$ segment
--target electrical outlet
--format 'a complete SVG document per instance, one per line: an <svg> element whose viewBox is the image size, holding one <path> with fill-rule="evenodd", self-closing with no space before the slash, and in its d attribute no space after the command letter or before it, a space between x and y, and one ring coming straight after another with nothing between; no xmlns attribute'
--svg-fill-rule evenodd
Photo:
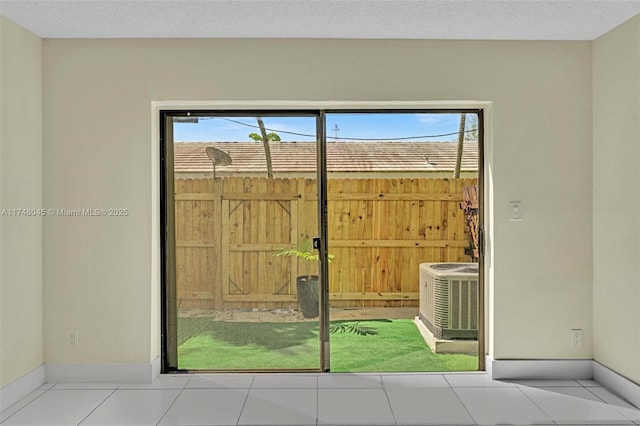
<svg viewBox="0 0 640 426"><path fill-rule="evenodd" d="M581 329L571 329L570 332L570 347L573 349L578 349L583 347L583 330Z"/></svg>
<svg viewBox="0 0 640 426"><path fill-rule="evenodd" d="M78 347L79 345L79 338L78 340L79 335L77 330L73 331L67 331L66 336L66 341L69 346Z"/></svg>
<svg viewBox="0 0 640 426"><path fill-rule="evenodd" d="M522 219L522 210L521 201L510 201L510 211L509 213L510 221L521 221Z"/></svg>

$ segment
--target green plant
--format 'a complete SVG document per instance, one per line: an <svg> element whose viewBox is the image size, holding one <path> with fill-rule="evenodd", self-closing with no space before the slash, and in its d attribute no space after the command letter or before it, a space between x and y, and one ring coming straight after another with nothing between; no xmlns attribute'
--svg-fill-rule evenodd
<svg viewBox="0 0 640 426"><path fill-rule="evenodd" d="M275 132L271 132L266 134L267 138L267 141L272 142L277 142L281 141L281 140L280 136L276 133ZM257 142L262 142L264 138L260 135L256 133L250 133L249 136L251 139Z"/></svg>
<svg viewBox="0 0 640 426"><path fill-rule="evenodd" d="M257 142L262 141L264 149L267 166L267 178L273 178L272 158L270 149L269 144L270 141L281 141L280 136L276 133L272 132L267 134L265 126L263 121L261 117L256 117L261 134L253 133L249 134L250 138Z"/></svg>
<svg viewBox="0 0 640 426"><path fill-rule="evenodd" d="M378 331L373 327L371 327L360 325L360 321L353 322L336 322L330 326L330 334L339 333L350 333L363 336L372 335L377 335Z"/></svg>
<svg viewBox="0 0 640 426"><path fill-rule="evenodd" d="M276 256L280 256L295 257L301 260L309 262L307 265L307 275L309 275L309 269L312 262L317 262L319 259L319 251L313 249L312 245L310 240L304 239L301 244L296 247L292 248L287 248L283 249L276 254ZM330 263L335 255L329 254L328 257Z"/></svg>

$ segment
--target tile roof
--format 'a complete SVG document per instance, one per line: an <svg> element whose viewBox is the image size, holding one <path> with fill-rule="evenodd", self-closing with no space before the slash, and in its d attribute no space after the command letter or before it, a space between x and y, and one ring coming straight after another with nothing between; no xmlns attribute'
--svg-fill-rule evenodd
<svg viewBox="0 0 640 426"><path fill-rule="evenodd" d="M401 171L453 171L457 152L457 142L327 142L327 163L329 172L378 172ZM262 142L179 142L174 144L174 171L179 172L212 172L212 163L205 151L209 145L228 153L232 160L230 165L217 167L217 173L224 174L231 173L266 172L266 162ZM316 170L316 144L308 142L279 142L270 144L274 172L311 172ZM478 169L478 144L474 141L465 141L462 162L462 170L473 171Z"/></svg>

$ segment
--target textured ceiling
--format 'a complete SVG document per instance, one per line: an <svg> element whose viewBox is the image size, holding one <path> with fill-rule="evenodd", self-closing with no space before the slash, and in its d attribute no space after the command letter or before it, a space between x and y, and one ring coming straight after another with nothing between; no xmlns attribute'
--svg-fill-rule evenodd
<svg viewBox="0 0 640 426"><path fill-rule="evenodd" d="M593 40L640 12L640 0L382 0L70 0L0 0L0 13L43 38L336 38L429 39L547 40Z"/></svg>

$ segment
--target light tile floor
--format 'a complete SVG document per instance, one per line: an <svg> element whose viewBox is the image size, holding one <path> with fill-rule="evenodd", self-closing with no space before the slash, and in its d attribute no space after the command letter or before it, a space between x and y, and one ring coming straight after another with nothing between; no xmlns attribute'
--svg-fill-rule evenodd
<svg viewBox="0 0 640 426"><path fill-rule="evenodd" d="M104 383L82 383L46 384L0 414L1 425L79 425L122 426L160 425L164 426L229 425L503 425L596 425L613 424L640 425L640 410L592 380L562 380L496 381L481 373L463 374L273 374L162 375L151 385Z"/></svg>

